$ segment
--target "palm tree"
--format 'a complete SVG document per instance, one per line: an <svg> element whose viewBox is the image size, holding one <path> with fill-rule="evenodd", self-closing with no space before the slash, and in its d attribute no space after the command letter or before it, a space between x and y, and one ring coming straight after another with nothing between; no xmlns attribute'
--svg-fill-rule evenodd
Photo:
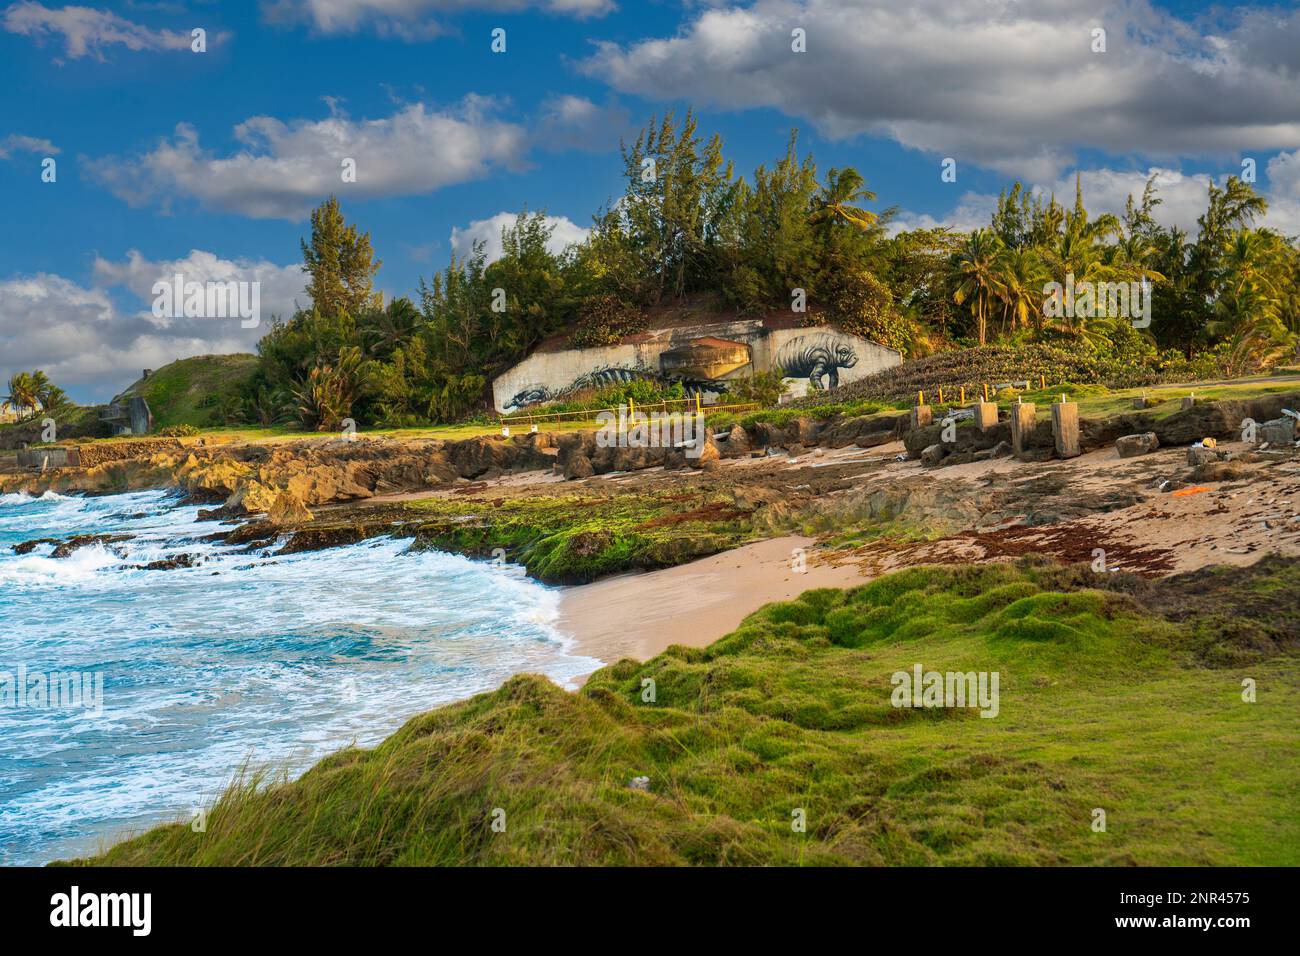
<svg viewBox="0 0 1300 956"><path fill-rule="evenodd" d="M1031 314L1035 328L1041 330L1043 314L1043 288L1048 278L1048 272L1036 252L1028 247L1017 249L1005 249L998 259L996 266L1001 289L999 296L1003 303L1003 331L1012 330L1030 324Z"/></svg>
<svg viewBox="0 0 1300 956"><path fill-rule="evenodd" d="M827 231L834 223L841 222L864 231L870 229L877 219L876 214L855 204L864 201L873 201L877 198L875 193L865 189L865 180L857 170L851 167L830 169L827 180L813 200L813 210L808 217L810 222L822 224Z"/></svg>
<svg viewBox="0 0 1300 956"><path fill-rule="evenodd" d="M7 400L21 420L34 412L39 402L36 384L31 373L19 372L11 376L8 383L9 394Z"/></svg>
<svg viewBox="0 0 1300 956"><path fill-rule="evenodd" d="M421 314L409 299L402 297L391 300L387 308L376 311L366 316L366 323L362 329L362 337L366 341L368 353L377 357L388 357L404 342L408 339L422 320Z"/></svg>
<svg viewBox="0 0 1300 956"><path fill-rule="evenodd" d="M983 347L987 339L987 322L993 300L1001 296L1003 288L998 272L997 260L1005 247L999 238L991 230L983 229L972 232L965 246L953 256L951 263L960 278L953 296L954 302L960 306L968 300L977 325L978 344Z"/></svg>
<svg viewBox="0 0 1300 956"><path fill-rule="evenodd" d="M1155 264L1162 251L1152 240L1140 233L1134 233L1122 239L1113 246L1108 248L1105 256L1106 264L1115 272L1124 274L1129 281L1149 282L1166 280L1166 276L1156 269Z"/></svg>
<svg viewBox="0 0 1300 956"><path fill-rule="evenodd" d="M1230 370L1236 372L1267 364L1286 352L1294 343L1294 337L1283 320L1286 298L1278 268L1282 250L1270 232L1239 229L1225 240L1220 259L1219 293L1213 305L1214 320L1209 323L1209 331L1227 336L1232 343L1230 354Z"/></svg>

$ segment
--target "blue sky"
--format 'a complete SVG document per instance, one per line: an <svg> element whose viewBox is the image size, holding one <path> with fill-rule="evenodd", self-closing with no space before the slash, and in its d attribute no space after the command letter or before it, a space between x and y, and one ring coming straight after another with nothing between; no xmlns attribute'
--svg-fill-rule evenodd
<svg viewBox="0 0 1300 956"><path fill-rule="evenodd" d="M105 399L147 367L190 353L251 348L258 334L227 320L158 321L149 315L149 285L179 268L193 277L261 280L264 314L307 303L296 268L306 212L332 189L374 240L386 293L402 295L445 264L454 242L496 231L486 219L527 206L562 218L556 236L577 238L597 207L621 193L617 141L659 110L696 105L703 130L722 132L728 156L744 174L781 154L792 125L823 168L852 163L905 225L973 225L985 218L993 196L1014 179L1060 190L1081 170L1089 203L1113 209L1158 168L1167 220L1193 226L1209 179L1237 171L1249 156L1274 207L1268 224L1300 234L1300 15L1294 6L1053 0L777 1L632 3L609 0L275 0L267 3L125 2L82 6L0 0L0 193L6 229L0 230L0 375L39 365L80 400ZM938 166L946 155L958 160L958 182L942 183ZM357 159L357 183L340 182L339 156ZM794 27L807 30L807 54L789 50ZM206 30L207 52L190 52L190 30ZM1108 30L1105 54L1090 49L1097 26ZM45 157L57 162L57 182L40 181ZM491 33L506 30L506 53L491 52Z"/></svg>

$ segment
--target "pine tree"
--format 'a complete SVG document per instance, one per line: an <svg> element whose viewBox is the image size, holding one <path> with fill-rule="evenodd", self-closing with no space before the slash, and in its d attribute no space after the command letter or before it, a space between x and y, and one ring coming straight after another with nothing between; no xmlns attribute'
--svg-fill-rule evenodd
<svg viewBox="0 0 1300 956"><path fill-rule="evenodd" d="M301 242L305 270L311 277L306 290L311 297L315 307L322 315L334 317L344 314L356 317L366 309L382 309L382 294L373 292L373 277L382 263L374 259L369 233L358 233L357 227L346 223L335 196L331 196L311 214L311 240Z"/></svg>

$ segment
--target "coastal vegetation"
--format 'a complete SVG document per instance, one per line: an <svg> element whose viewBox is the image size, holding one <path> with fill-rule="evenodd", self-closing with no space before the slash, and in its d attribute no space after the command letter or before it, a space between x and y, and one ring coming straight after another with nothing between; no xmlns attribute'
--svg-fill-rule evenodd
<svg viewBox="0 0 1300 956"><path fill-rule="evenodd" d="M132 384L113 400L119 403L134 395L145 398L153 414L155 427L160 429L177 426L214 427L245 420L253 414L249 386L258 364L256 357L247 354L193 356L171 363Z"/></svg>
<svg viewBox="0 0 1300 956"><path fill-rule="evenodd" d="M252 771L233 784L208 812L204 833L182 823L155 828L82 863L115 865L874 864L933 865L1296 865L1300 817L1291 794L1300 783L1295 709L1284 704L1300 682L1300 620L1294 600L1300 563L1272 557L1250 568L1208 570L1151 582L1041 562L909 569L851 590L815 590L755 612L734 632L702 650L675 647L645 663L624 661L599 671L575 694L534 675L515 676L498 690L418 716L375 749L346 748L292 781ZM969 708L912 709L892 706L893 676L920 663L930 671L1000 672L1000 707L992 720ZM1242 695L1246 678L1259 689L1253 704Z"/></svg>
<svg viewBox="0 0 1300 956"><path fill-rule="evenodd" d="M8 392L3 401L4 410L20 423L36 417L54 415L66 409L70 404L66 393L49 379L44 371L38 369L30 372L16 372L9 379L7 385Z"/></svg>
<svg viewBox="0 0 1300 956"><path fill-rule="evenodd" d="M525 210L502 234L502 255L490 263L481 243L405 296L384 303L372 287L376 268L369 234L348 223L333 196L316 210L302 249L314 306L275 323L259 344L258 368L224 418L263 427L289 421L313 430L335 430L346 417L368 426L396 427L462 420L487 410L491 379L546 340L577 347L612 343L679 309L726 317L790 311L796 289L806 298L805 324L826 323L899 349L910 359L953 354L950 362L989 364L1020 349L1015 368L1070 369L1056 380L1124 385L1250 372L1296 358L1300 332L1300 251L1295 240L1254 224L1268 207L1251 185L1234 178L1209 188L1196 236L1159 225L1154 214L1161 201L1154 177L1121 216L1090 213L1079 188L1070 205L1015 184L1002 193L988 226L965 235L945 228L898 231L895 208L869 209L877 199L860 172L850 167L821 170L792 133L783 156L744 177L726 160L720 135L704 136L690 113L654 119L621 153L625 193L597 212L585 240L556 252L546 216ZM1148 284L1151 323L1138 329L1126 318L1047 314L1045 286L1070 281ZM613 393L570 397L574 405L640 397Z"/></svg>
<svg viewBox="0 0 1300 956"><path fill-rule="evenodd" d="M930 381L949 388L1041 374L1052 381L1124 387L1248 374L1300 360L1300 243L1256 223L1268 206L1251 184L1232 178L1210 186L1195 236L1158 224L1159 190L1154 177L1121 215L1091 213L1078 186L1071 205L1015 183L1002 193L987 226L966 234L946 228L899 230L894 207L872 209L877 200L861 172L848 166L822 171L792 133L782 156L745 177L726 160L720 135L705 136L691 113L654 119L621 153L624 193L596 212L586 239L557 251L545 212L524 210L502 233L502 255L490 262L481 242L406 295L385 302L373 283L378 267L370 234L346 219L335 196L315 209L301 248L312 308L272 320L255 356L200 356L178 361L124 392L148 397L157 425L335 431L347 418L370 430L489 421L491 379L544 342L572 347L606 345L677 315L718 318L790 313L798 289L804 324L830 324L901 350L907 366L839 389L835 402L860 397L896 401ZM1059 313L1045 307L1049 283L1137 283L1149 289L1150 320ZM563 411L680 399L681 384L634 381L567 396L549 410ZM9 405L20 419L56 401L67 419L75 411L41 371L17 373L9 384ZM762 404L773 405L781 390L761 381L739 391Z"/></svg>

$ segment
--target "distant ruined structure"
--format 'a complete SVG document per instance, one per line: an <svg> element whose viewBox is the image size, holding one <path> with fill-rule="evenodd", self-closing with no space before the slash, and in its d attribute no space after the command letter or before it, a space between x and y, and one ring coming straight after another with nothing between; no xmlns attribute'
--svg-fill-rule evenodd
<svg viewBox="0 0 1300 956"><path fill-rule="evenodd" d="M498 413L508 414L589 389L633 381L682 382L689 394L699 394L706 404L727 391L729 383L758 373L779 370L795 392L832 388L901 364L903 358L898 351L827 325L804 327L770 319L753 319L683 325L647 331L608 347L541 349L493 380L493 402Z"/></svg>
<svg viewBox="0 0 1300 956"><path fill-rule="evenodd" d="M125 403L114 403L101 407L98 417L112 428L114 436L143 436L149 434L153 427L153 418L148 403L143 397L135 396Z"/></svg>

